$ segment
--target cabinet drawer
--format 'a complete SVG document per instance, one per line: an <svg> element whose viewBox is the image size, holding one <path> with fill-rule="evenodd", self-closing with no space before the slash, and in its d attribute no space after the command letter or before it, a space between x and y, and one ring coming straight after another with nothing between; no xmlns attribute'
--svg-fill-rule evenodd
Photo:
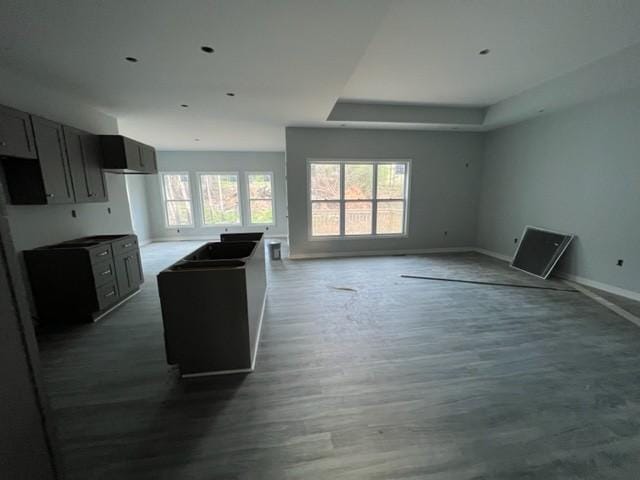
<svg viewBox="0 0 640 480"><path fill-rule="evenodd" d="M97 288L96 290L99 309L103 310L116 302L119 298L117 288L115 282L111 282Z"/></svg>
<svg viewBox="0 0 640 480"><path fill-rule="evenodd" d="M104 261L112 260L112 255L111 244L104 244L97 247L92 248L89 252L90 252L91 263L105 262Z"/></svg>
<svg viewBox="0 0 640 480"><path fill-rule="evenodd" d="M115 282L116 277L115 274L115 270L113 260L109 259L110 261L93 264L92 267L93 274L96 286L100 286L107 283L111 282Z"/></svg>
<svg viewBox="0 0 640 480"><path fill-rule="evenodd" d="M124 252L127 252L133 250L138 249L138 242L136 236L131 236L120 240L113 242L113 247L114 255L118 255Z"/></svg>

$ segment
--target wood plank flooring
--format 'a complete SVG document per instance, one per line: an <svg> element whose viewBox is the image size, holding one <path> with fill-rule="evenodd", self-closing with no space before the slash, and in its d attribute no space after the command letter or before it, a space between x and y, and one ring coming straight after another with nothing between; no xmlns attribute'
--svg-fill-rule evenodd
<svg viewBox="0 0 640 480"><path fill-rule="evenodd" d="M155 243L142 249L146 280L142 293L98 323L43 334L40 340L45 371L69 479L423 479L436 480L451 479L637 479L640 471L640 330L579 293L450 283L400 278L402 273L542 285L541 281L477 254L381 257L274 262L269 268L269 291L256 372L248 375L182 381L164 361L163 333L154 274L199 245L195 242Z"/></svg>

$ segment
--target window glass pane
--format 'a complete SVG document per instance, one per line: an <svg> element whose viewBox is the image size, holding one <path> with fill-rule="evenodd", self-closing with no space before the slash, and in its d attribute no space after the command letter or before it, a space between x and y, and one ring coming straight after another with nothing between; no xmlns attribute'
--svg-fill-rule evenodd
<svg viewBox="0 0 640 480"><path fill-rule="evenodd" d="M236 174L207 174L200 176L202 197L203 213L203 220L206 225L227 224L241 224L239 197L238 192L238 179Z"/></svg>
<svg viewBox="0 0 640 480"><path fill-rule="evenodd" d="M377 204L377 213L376 220L377 234L400 234L404 233L404 201L379 201Z"/></svg>
<svg viewBox="0 0 640 480"><path fill-rule="evenodd" d="M315 163L311 165L311 200L338 200L340 197L340 164L327 164Z"/></svg>
<svg viewBox="0 0 640 480"><path fill-rule="evenodd" d="M251 223L258 224L269 224L273 223L272 200L250 200Z"/></svg>
<svg viewBox="0 0 640 480"><path fill-rule="evenodd" d="M340 233L340 202L314 202L312 205L312 235L316 236L339 235Z"/></svg>
<svg viewBox="0 0 640 480"><path fill-rule="evenodd" d="M191 201L167 201L167 221L169 226L174 226L193 225L193 220L191 206Z"/></svg>
<svg viewBox="0 0 640 480"><path fill-rule="evenodd" d="M345 202L345 235L363 235L372 234L372 202Z"/></svg>
<svg viewBox="0 0 640 480"><path fill-rule="evenodd" d="M345 199L351 199L355 200L360 199L372 199L373 165L371 164L345 164L345 190L344 195Z"/></svg>
<svg viewBox="0 0 640 480"><path fill-rule="evenodd" d="M406 164L378 164L377 191L377 198L384 199L404 199L405 195L405 186Z"/></svg>
<svg viewBox="0 0 640 480"><path fill-rule="evenodd" d="M189 179L188 174L168 174L163 176L164 181L165 195L166 200L190 200L191 196L190 194Z"/></svg>
<svg viewBox="0 0 640 480"><path fill-rule="evenodd" d="M271 174L251 174L248 176L249 180L249 194L251 199L272 199L271 182Z"/></svg>

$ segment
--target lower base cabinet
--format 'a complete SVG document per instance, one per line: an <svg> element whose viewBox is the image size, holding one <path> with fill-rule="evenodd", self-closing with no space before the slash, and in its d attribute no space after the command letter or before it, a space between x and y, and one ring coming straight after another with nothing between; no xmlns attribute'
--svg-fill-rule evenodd
<svg viewBox="0 0 640 480"><path fill-rule="evenodd" d="M135 293L144 281L137 238L135 235L104 235L78 239L23 252L39 321L43 323L58 323L88 321L93 321L115 305Z"/></svg>
<svg viewBox="0 0 640 480"><path fill-rule="evenodd" d="M115 265L117 286L121 296L125 296L130 293L138 289L139 285L143 282L143 276L140 256L139 252L136 250L117 255L115 258Z"/></svg>

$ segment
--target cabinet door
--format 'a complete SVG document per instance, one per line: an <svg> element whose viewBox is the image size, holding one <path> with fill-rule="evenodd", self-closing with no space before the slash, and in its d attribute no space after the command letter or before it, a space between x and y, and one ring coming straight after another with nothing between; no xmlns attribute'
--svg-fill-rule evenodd
<svg viewBox="0 0 640 480"><path fill-rule="evenodd" d="M156 156L155 149L149 146L141 144L140 147L140 161L142 170L147 173L157 173Z"/></svg>
<svg viewBox="0 0 640 480"><path fill-rule="evenodd" d="M101 165L101 153L99 137L80 130L65 126L63 127L67 154L75 197L75 201L79 203L86 202L95 202L106 201L107 197L104 176Z"/></svg>
<svg viewBox="0 0 640 480"><path fill-rule="evenodd" d="M143 277L139 253L139 251L135 250L115 257L115 262L117 283L120 296L122 297L126 296L138 288L143 281Z"/></svg>
<svg viewBox="0 0 640 480"><path fill-rule="evenodd" d="M124 149L126 160L126 168L130 170L139 171L143 170L142 165L140 150L140 145L133 140L125 137L123 139L124 145Z"/></svg>
<svg viewBox="0 0 640 480"><path fill-rule="evenodd" d="M23 112L6 107L0 106L0 156L35 159L37 158L33 136L33 132L30 118L28 114Z"/></svg>
<svg viewBox="0 0 640 480"><path fill-rule="evenodd" d="M75 201L79 203L90 201L90 197L85 163L86 162L82 144L82 137L84 132L70 127L64 126L63 128L65 143L69 166L75 197Z"/></svg>
<svg viewBox="0 0 640 480"><path fill-rule="evenodd" d="M144 276L142 268L141 259L139 250L136 250L131 253L130 267L131 267L132 282L135 284L135 288L138 288L144 281Z"/></svg>
<svg viewBox="0 0 640 480"><path fill-rule="evenodd" d="M89 195L89 201L94 202L107 202L108 196L104 172L102 166L102 150L100 144L100 140L99 136L90 134L84 134L81 139L84 155L85 163L86 179Z"/></svg>
<svg viewBox="0 0 640 480"><path fill-rule="evenodd" d="M62 126L54 122L36 117L32 117L36 145L46 200L47 204L73 203L74 198L65 147Z"/></svg>

